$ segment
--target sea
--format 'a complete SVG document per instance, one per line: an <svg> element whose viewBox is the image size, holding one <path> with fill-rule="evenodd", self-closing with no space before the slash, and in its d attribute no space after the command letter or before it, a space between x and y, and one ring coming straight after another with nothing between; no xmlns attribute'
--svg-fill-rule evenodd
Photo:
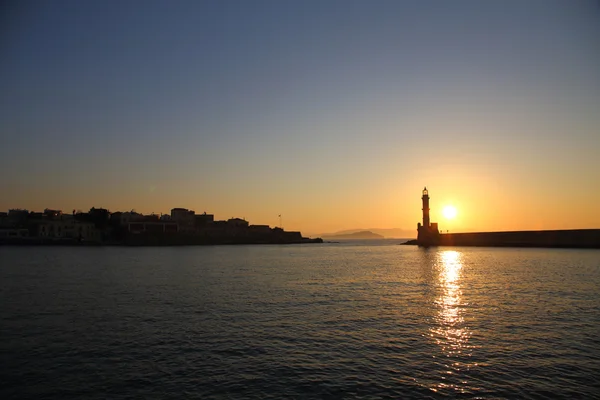
<svg viewBox="0 0 600 400"><path fill-rule="evenodd" d="M494 399L600 399L600 250L480 248L401 246L402 240L376 240L318 244L174 247L0 247L0 399L430 399L453 398Z"/></svg>

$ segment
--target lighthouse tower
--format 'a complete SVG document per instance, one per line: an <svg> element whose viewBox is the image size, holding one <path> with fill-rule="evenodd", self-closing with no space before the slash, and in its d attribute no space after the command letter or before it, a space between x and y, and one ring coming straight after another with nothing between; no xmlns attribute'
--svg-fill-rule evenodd
<svg viewBox="0 0 600 400"><path fill-rule="evenodd" d="M423 221L423 225L420 223L418 223L417 228L418 231L417 240L418 245L421 246L427 247L432 245L436 245L439 241L439 234L438 223L430 223L430 213L428 189L425 186L422 192L422 203Z"/></svg>
<svg viewBox="0 0 600 400"><path fill-rule="evenodd" d="M429 201L428 189L425 187L422 193L422 203L423 221L423 225L426 229L430 227L430 219L429 212L430 214Z"/></svg>

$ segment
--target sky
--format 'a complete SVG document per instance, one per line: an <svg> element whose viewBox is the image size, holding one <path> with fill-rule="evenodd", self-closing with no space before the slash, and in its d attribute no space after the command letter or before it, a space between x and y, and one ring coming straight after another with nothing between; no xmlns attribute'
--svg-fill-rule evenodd
<svg viewBox="0 0 600 400"><path fill-rule="evenodd" d="M414 228L421 219L421 189L429 188L432 221L451 232L538 229L600 228L600 2L593 0L428 0L252 1L58 0L2 2L0 15L0 208L87 210L93 206L124 211L167 213L176 206L215 214L216 220L242 216L253 224L278 225L281 213L284 229L313 234L356 228ZM453 204L459 213L452 221L443 217L442 208Z"/></svg>

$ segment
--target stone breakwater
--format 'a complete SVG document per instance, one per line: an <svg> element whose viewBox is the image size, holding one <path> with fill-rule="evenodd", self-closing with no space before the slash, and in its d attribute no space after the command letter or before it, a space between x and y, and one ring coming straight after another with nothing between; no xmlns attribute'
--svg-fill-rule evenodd
<svg viewBox="0 0 600 400"><path fill-rule="evenodd" d="M560 230L526 231L488 232L440 234L438 238L429 245L450 246L471 246L494 247L533 247L556 248L583 248L600 249L600 229L581 229L577 230ZM407 245L418 245L417 239L403 243Z"/></svg>

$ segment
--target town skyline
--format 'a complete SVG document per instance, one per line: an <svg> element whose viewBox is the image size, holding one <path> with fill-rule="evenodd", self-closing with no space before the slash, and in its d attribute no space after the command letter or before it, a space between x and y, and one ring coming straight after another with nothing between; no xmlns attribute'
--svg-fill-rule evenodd
<svg viewBox="0 0 600 400"><path fill-rule="evenodd" d="M86 212L73 210L71 214L55 209L45 209L41 212L22 209L12 209L7 212L0 212L0 244L43 245L100 245L155 246L206 245L239 244L297 244L322 243L323 239L303 237L301 232L285 230L281 227L272 227L268 225L252 224L247 220L235 217L223 220L215 219L213 214L204 213L196 214L194 210L183 208L172 208L168 214L155 214L145 215L134 211L112 212L106 209L93 207Z"/></svg>
<svg viewBox="0 0 600 400"><path fill-rule="evenodd" d="M392 1L212 2L148 0L141 11L137 2L86 2L67 0L56 3L14 2L4 7L5 23L1 41L0 90L0 210L22 207L31 210L104 208L115 211L166 212L175 206L210 212L222 218L243 217L258 224L278 225L281 213L285 228L315 234L374 227L412 229L420 219L419 191L426 185L431 191L431 216L444 232L600 228L600 157L600 26L598 1L510 0L499 2L457 1ZM452 221L443 217L442 210L451 204L458 212Z"/></svg>

